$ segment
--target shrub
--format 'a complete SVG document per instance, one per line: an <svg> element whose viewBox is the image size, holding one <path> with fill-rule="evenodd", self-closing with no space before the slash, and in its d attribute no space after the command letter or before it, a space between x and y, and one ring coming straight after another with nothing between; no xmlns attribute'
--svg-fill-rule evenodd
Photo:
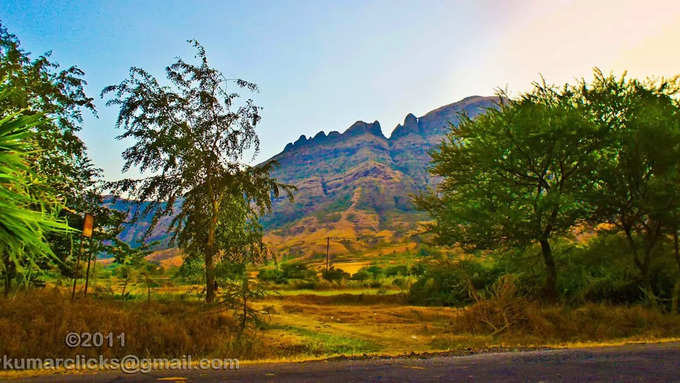
<svg viewBox="0 0 680 383"><path fill-rule="evenodd" d="M315 278L317 274L314 270L310 270L305 264L299 263L286 263L281 265L281 270L283 274L286 279L300 279Z"/></svg>
<svg viewBox="0 0 680 383"><path fill-rule="evenodd" d="M403 291L403 290L407 289L408 285L408 281L406 279L402 278L395 278L392 282L393 285L397 287L401 290Z"/></svg>
<svg viewBox="0 0 680 383"><path fill-rule="evenodd" d="M313 279L310 278L306 279L298 279L288 280L288 284L291 288L295 290L310 289L315 289L319 288L320 282L317 276Z"/></svg>
<svg viewBox="0 0 680 383"><path fill-rule="evenodd" d="M258 279L279 284L283 284L291 282L293 286L311 286L309 287L299 287L302 288L314 288L318 280L317 274L314 270L310 270L306 265L299 263L284 263L278 268L274 268L262 269L258 274Z"/></svg>
<svg viewBox="0 0 680 383"><path fill-rule="evenodd" d="M363 282L364 281L368 280L371 276L369 273L362 269L352 275L351 278L352 280L361 281Z"/></svg>
<svg viewBox="0 0 680 383"><path fill-rule="evenodd" d="M413 265L412 265L409 270L409 274L415 276L421 276L425 274L426 270L426 265L422 263L417 263Z"/></svg>
<svg viewBox="0 0 680 383"><path fill-rule="evenodd" d="M416 304L433 305L461 306L474 302L469 293L471 289L486 289L495 281L498 275L496 270L485 268L480 262L469 260L462 260L454 263L438 262L427 268L426 272L412 285L409 291L409 301Z"/></svg>
<svg viewBox="0 0 680 383"><path fill-rule="evenodd" d="M322 271L322 277L326 280L332 282L338 282L344 279L349 279L350 275L346 272L340 269L337 269L333 267L331 267L327 270Z"/></svg>
<svg viewBox="0 0 680 383"><path fill-rule="evenodd" d="M404 276L408 275L408 269L406 265L394 265L396 266L391 266L385 269L385 276L388 277L394 277L399 275Z"/></svg>
<svg viewBox="0 0 680 383"><path fill-rule="evenodd" d="M283 284L287 282L287 280L282 271L278 269L261 269L258 273L257 278L262 281L273 282L279 284Z"/></svg>
<svg viewBox="0 0 680 383"><path fill-rule="evenodd" d="M380 267L376 265L371 266L360 269L370 274L373 279L375 280L379 279L382 275L383 271Z"/></svg>
<svg viewBox="0 0 680 383"><path fill-rule="evenodd" d="M643 302L649 297L655 296L658 304L670 304L671 293L674 285L680 276L672 255L673 251L670 243L664 243L656 249L657 253L650 268L652 279L652 294L644 293L639 271L635 265L627 243L623 235L603 232L586 241L555 241L554 246L555 261L559 270L557 284L559 296L562 301L573 305L588 302L599 302L617 304L630 304ZM513 274L517 276L516 284L520 293L528 297L539 298L541 282L544 278L544 270L543 266L536 267L535 257L538 253L538 249L530 248L525 251L512 254L497 254L494 267L507 274Z"/></svg>

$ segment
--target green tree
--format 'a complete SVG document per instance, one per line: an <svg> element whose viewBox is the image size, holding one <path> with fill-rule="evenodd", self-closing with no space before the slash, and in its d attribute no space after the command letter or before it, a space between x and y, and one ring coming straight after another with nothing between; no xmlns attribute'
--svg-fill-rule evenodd
<svg viewBox="0 0 680 383"><path fill-rule="evenodd" d="M550 242L556 236L564 235L580 220L585 219L587 212L586 205L576 197L589 179L604 134L589 119L570 87L558 88L543 83L535 83L532 91L512 100L501 92L497 109L491 109L474 119L462 116L459 127L452 127L443 143L432 153L433 163L432 174L443 179L437 190L415 197L416 205L429 212L436 222L428 227L435 233L438 242L445 244L458 244L466 250L523 247L536 243L540 244L542 257L546 272L544 291L546 298L556 299L557 267Z"/></svg>
<svg viewBox="0 0 680 383"><path fill-rule="evenodd" d="M150 298L150 289L152 282L151 278L153 266L151 266L145 258L153 252L152 248L156 243L146 244L133 249L128 243L114 238L114 243L108 247L109 253L113 255L113 260L118 266L116 273L121 280L121 298L126 299L125 292L129 283L138 275L141 279L150 278L144 282L148 287L149 300Z"/></svg>
<svg viewBox="0 0 680 383"><path fill-rule="evenodd" d="M173 277L180 280L182 283L197 284L205 284L205 269L204 265L203 260L196 256L186 256L183 261L182 265L178 269Z"/></svg>
<svg viewBox="0 0 680 383"><path fill-rule="evenodd" d="M641 81L623 76L619 78L596 71L595 79L590 86L581 83L580 94L594 122L610 133L606 149L602 151L596 171L593 175L592 187L584 197L596 207L591 219L593 223L606 223L625 233L635 264L638 268L643 285L651 292L652 286L650 268L655 258L660 255L660 245L667 235L676 233L680 222L680 142L680 83L678 79Z"/></svg>
<svg viewBox="0 0 680 383"><path fill-rule="evenodd" d="M131 139L136 142L123 153L125 171L134 165L149 176L139 179L125 179L111 185L119 192L125 192L140 200L161 202L149 204L140 214L154 214L147 235L155 227L161 217L173 214L172 208L176 201L182 201L182 207L172 222L171 228L181 247L189 253L201 253L204 258L206 274L206 302L213 302L215 298L215 263L220 251L217 237L221 219L229 216L220 205L237 195L245 195L258 206L266 208L271 205L271 196L278 197L280 189L289 189L268 176L274 162L252 168L241 161L248 151L257 152L260 146L255 127L260 120L260 108L250 99L238 103L239 95L226 85L233 84L238 88L257 91L256 85L243 80L228 80L217 70L209 66L204 48L192 40L192 44L197 50L198 64L192 64L180 59L165 69L170 85L163 85L141 68L131 68L129 78L102 91L102 97L110 93L109 105L120 105L120 111L116 125L125 131L118 139Z"/></svg>
<svg viewBox="0 0 680 383"><path fill-rule="evenodd" d="M264 263L268 255L267 249L262 240L263 236L263 229L259 222L259 215L267 210L257 209L257 204L244 194L226 195L220 206L220 217L216 231L216 245L220 250L218 254L219 261L216 273L224 287L223 302L234 309L235 316L240 319L242 332L245 328L249 320L256 323L260 321L259 311L248 304L252 299L264 297L266 291L266 286L256 280L252 280L246 270L247 265L253 263ZM206 233L192 233L191 238L199 238Z"/></svg>
<svg viewBox="0 0 680 383"><path fill-rule="evenodd" d="M147 289L147 302L151 302L151 289L159 285L156 280L156 277L162 274L163 270L158 264L151 262L146 261L139 269L139 277L141 281Z"/></svg>

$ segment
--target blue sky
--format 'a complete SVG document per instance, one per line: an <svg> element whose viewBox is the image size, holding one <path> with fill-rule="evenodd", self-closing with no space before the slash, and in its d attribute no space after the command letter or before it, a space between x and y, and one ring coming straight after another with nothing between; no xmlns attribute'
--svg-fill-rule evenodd
<svg viewBox="0 0 680 383"><path fill-rule="evenodd" d="M354 120L379 121L386 136L410 112L418 115L473 94L491 95L498 86L517 92L525 90L541 73L551 82L560 83L589 75L593 66L619 73L628 69L634 76L671 75L680 72L677 39L680 34L680 1L633 1L548 1L301 1L50 1L6 0L0 3L0 19L22 42L23 47L36 55L52 49L54 59L63 65L79 65L86 73L89 94L97 99L98 118L88 117L81 135L88 146L91 157L109 179L121 178L121 153L128 144L113 139L120 132L114 129L115 108L105 106L98 96L102 88L125 78L130 66L139 66L157 75L178 56L189 57L193 54L185 40L197 39L206 47L211 63L229 77L240 77L257 83L261 90L255 99L264 108L259 133L263 144L257 163L281 151L284 145L302 135L346 129Z"/></svg>

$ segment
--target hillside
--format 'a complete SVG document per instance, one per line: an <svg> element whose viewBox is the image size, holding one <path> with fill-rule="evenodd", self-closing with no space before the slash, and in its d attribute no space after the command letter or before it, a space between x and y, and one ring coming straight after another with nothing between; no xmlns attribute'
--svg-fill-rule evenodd
<svg viewBox="0 0 680 383"><path fill-rule="evenodd" d="M331 237L330 248L331 254L350 258L355 255L371 252L397 251L413 245L411 236L418 230L418 222L428 217L413 209L409 195L435 183L427 171L430 158L428 152L440 142L448 128L449 123L456 123L461 112L474 116L495 105L496 97L472 96L451 104L440 107L420 117L407 113L403 123L396 126L389 137L384 136L379 122L357 121L342 133L336 131L320 132L313 137L302 136L293 143L286 145L283 151L271 158L280 164L271 174L282 182L295 185L298 189L293 204L284 198L275 201L273 212L262 219L268 234L266 238L279 257L308 257L326 253L326 237ZM147 225L142 225L127 227L121 238L136 243ZM162 239L164 227L160 226L154 233L154 239ZM119 201L114 207L123 208L127 201Z"/></svg>

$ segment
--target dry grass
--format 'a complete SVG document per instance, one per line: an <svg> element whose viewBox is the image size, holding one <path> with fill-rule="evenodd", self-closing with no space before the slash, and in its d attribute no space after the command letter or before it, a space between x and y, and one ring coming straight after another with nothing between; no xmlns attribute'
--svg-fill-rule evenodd
<svg viewBox="0 0 680 383"><path fill-rule="evenodd" d="M305 295L278 297L272 296L256 302L256 307L266 312L267 324L260 330L250 330L242 337L237 336L236 325L231 315L217 306L208 306L200 302L169 300L164 303L125 302L109 299L81 299L71 303L69 295L54 289L21 293L8 300L0 300L0 353L16 357L65 357L77 354L115 356L131 354L150 357L175 357L183 355L198 357L230 357L245 360L293 361L337 356L388 355L450 351L465 353L479 351L562 345L663 339L680 336L680 318L639 306L626 307L591 304L576 308L560 306L543 306L523 299L515 294L512 282L498 284L490 296L480 297L476 303L466 308L422 307L405 305L401 295ZM126 348L71 349L64 346L64 336L70 332L126 332Z"/></svg>
<svg viewBox="0 0 680 383"><path fill-rule="evenodd" d="M680 316L661 313L656 310L638 305L634 306L618 306L590 303L576 308L560 305L542 305L535 302L530 302L518 295L513 281L509 276L499 280L493 287L489 297L481 298L473 293L476 303L462 310L456 320L451 323L450 333L455 334L487 335L516 344L553 344L609 341L619 339L657 339L680 336Z"/></svg>
<svg viewBox="0 0 680 383"><path fill-rule="evenodd" d="M148 303L126 302L103 299L81 298L72 303L69 295L56 289L18 294L10 299L0 299L0 353L18 357L64 357L78 355L120 357L128 354L159 357L178 357L185 355L255 358L270 356L267 350L254 336L238 339L235 322L229 314L214 306L206 306L197 302ZM125 334L126 347L68 348L65 344L65 335L70 332L77 332Z"/></svg>

